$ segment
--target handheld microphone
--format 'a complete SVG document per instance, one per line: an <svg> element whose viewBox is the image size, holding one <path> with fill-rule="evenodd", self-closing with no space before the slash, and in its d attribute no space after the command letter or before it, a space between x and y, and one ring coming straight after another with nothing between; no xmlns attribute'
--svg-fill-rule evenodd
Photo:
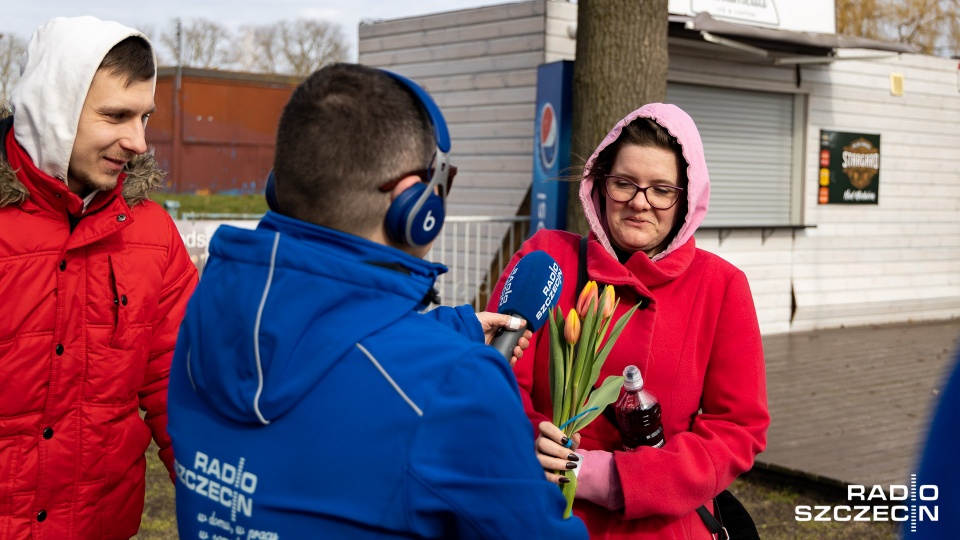
<svg viewBox="0 0 960 540"><path fill-rule="evenodd" d="M496 333L491 343L508 361L513 355L513 350L526 329L536 332L547 320L550 312L558 303L563 280L561 271L557 262L545 252L538 250L527 254L518 261L508 277L501 292L497 312L522 317L528 323L515 331L502 327Z"/></svg>

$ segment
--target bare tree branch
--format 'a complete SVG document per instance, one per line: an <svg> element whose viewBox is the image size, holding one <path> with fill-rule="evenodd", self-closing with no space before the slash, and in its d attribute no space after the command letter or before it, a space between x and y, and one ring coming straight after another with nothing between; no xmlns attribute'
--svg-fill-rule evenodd
<svg viewBox="0 0 960 540"><path fill-rule="evenodd" d="M210 69L217 69L227 67L233 60L230 50L231 34L229 30L220 24L200 18L182 24L181 33L182 50L178 56L179 46L177 32L177 20L173 21L168 29L161 36L160 41L172 55L175 60L179 57L182 65Z"/></svg>
<svg viewBox="0 0 960 540"><path fill-rule="evenodd" d="M337 62L344 60L347 52L346 40L339 25L324 21L305 19L298 19L293 21L283 21L278 24L278 29L280 45L280 53L285 61L290 74L305 77L326 64Z"/></svg>
<svg viewBox="0 0 960 540"><path fill-rule="evenodd" d="M26 50L27 43L25 39L13 34L0 34L0 110L8 108L9 104L10 94L20 74L20 62Z"/></svg>
<svg viewBox="0 0 960 540"><path fill-rule="evenodd" d="M343 61L347 54L347 42L340 26L330 22L306 19L280 21L272 24L248 26L242 28L234 44L234 49L240 52L237 62L241 69L271 73L281 73L302 76L306 76L328 63Z"/></svg>
<svg viewBox="0 0 960 540"><path fill-rule="evenodd" d="M276 73L280 71L277 60L279 45L279 30L276 24L258 26L246 26L241 29L240 40L235 49L239 51L243 51L239 63L242 69L253 71L269 73Z"/></svg>
<svg viewBox="0 0 960 540"><path fill-rule="evenodd" d="M919 48L922 53L948 56L957 55L960 44L960 0L836 0L838 33L861 36L876 39L887 39L913 45Z"/></svg>

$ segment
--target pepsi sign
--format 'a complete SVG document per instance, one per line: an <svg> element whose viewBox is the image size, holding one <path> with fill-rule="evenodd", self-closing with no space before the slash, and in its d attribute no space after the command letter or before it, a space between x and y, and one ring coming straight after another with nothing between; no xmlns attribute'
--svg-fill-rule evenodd
<svg viewBox="0 0 960 540"><path fill-rule="evenodd" d="M559 150L558 121L552 103L546 101L540 109L537 125L538 127L538 138L537 136L539 154L542 168L546 171L551 170L555 164Z"/></svg>
<svg viewBox="0 0 960 540"><path fill-rule="evenodd" d="M569 168L572 108L572 79L573 63L568 60L539 65L537 73L537 97L531 202L531 234L540 229L564 229L566 224L566 211L568 196L568 183L560 180L560 175Z"/></svg>

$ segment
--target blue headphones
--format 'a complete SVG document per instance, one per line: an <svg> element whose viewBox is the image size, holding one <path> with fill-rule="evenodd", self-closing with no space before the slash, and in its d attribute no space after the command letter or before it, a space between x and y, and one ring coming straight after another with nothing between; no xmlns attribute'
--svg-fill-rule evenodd
<svg viewBox="0 0 960 540"><path fill-rule="evenodd" d="M434 131L437 146L429 168L432 172L427 183L419 183L402 192L391 204L385 218L385 227L390 237L396 241L415 247L425 247L439 235L444 222L447 179L449 175L449 152L451 147L448 129L440 109L430 95L412 80L395 73L383 70L383 72L401 84L415 96L426 112ZM274 175L271 171L266 184L266 199L271 211L280 212L276 196ZM435 193L436 187L443 192L441 197Z"/></svg>

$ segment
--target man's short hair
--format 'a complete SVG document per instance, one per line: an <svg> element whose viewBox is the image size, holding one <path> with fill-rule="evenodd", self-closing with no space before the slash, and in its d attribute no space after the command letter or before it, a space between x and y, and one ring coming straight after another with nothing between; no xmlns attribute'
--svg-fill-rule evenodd
<svg viewBox="0 0 960 540"><path fill-rule="evenodd" d="M112 73L126 78L125 85L127 86L136 81L147 81L153 79L156 71L153 52L148 42L143 38L136 36L131 36L117 43L103 58L98 70L107 70Z"/></svg>
<svg viewBox="0 0 960 540"><path fill-rule="evenodd" d="M390 195L379 191L378 186L429 165L436 145L427 113L416 97L390 76L379 70L355 64L338 63L321 68L297 87L284 110L279 123L274 167L277 201L284 214L302 220L358 235L365 235L382 223L390 202Z"/></svg>

